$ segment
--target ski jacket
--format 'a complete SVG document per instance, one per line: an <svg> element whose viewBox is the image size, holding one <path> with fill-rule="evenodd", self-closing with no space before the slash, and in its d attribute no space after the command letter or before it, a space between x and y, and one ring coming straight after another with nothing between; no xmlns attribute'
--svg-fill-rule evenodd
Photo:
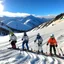
<svg viewBox="0 0 64 64"><path fill-rule="evenodd" d="M29 40L28 36L23 36L22 39L24 41L29 41Z"/></svg>
<svg viewBox="0 0 64 64"><path fill-rule="evenodd" d="M16 41L17 39L18 38L14 35L10 37L11 42L12 41Z"/></svg>
<svg viewBox="0 0 64 64"><path fill-rule="evenodd" d="M51 38L48 40L48 44L53 45L57 45L57 42L55 38Z"/></svg>
<svg viewBox="0 0 64 64"><path fill-rule="evenodd" d="M42 42L43 40L41 36L37 36L35 41L38 40L38 42Z"/></svg>

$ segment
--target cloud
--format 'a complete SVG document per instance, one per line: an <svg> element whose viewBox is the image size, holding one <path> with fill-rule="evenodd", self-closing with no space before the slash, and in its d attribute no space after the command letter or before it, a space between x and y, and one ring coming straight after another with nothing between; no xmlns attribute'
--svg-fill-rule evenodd
<svg viewBox="0 0 64 64"><path fill-rule="evenodd" d="M20 12L15 13L7 11L3 11L4 9L4 5L2 4L4 1L5 0L0 0L0 17L6 16L11 17L25 17L31 15L27 13L18 13Z"/></svg>
<svg viewBox="0 0 64 64"><path fill-rule="evenodd" d="M37 15L37 17L44 18L55 18L57 16L53 14L48 14L50 15L42 15L44 16Z"/></svg>
<svg viewBox="0 0 64 64"><path fill-rule="evenodd" d="M21 13L19 12L15 13L7 11L3 11L4 9L4 5L2 4L4 1L5 0L0 0L0 17L4 16L13 17L25 17L31 15L35 16L36 17L40 17L41 18L43 17L48 18L57 16L52 14L51 16L51 14L49 15L44 16L32 14L26 13Z"/></svg>
<svg viewBox="0 0 64 64"><path fill-rule="evenodd" d="M10 12L6 11L7 12L4 11L0 13L1 18L3 16L14 17L25 17L31 15L27 13L18 13L20 12L14 13Z"/></svg>
<svg viewBox="0 0 64 64"><path fill-rule="evenodd" d="M0 17L6 16L11 17L25 17L31 15L36 16L34 17L46 18L53 18L57 15L50 15L42 16L33 14L25 13L18 13L20 12L15 13L6 11L4 11L0 13Z"/></svg>

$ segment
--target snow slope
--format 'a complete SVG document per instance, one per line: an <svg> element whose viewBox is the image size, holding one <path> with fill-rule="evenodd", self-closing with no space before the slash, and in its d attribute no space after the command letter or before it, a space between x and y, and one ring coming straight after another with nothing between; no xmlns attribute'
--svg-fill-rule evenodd
<svg viewBox="0 0 64 64"><path fill-rule="evenodd" d="M6 48L11 47L9 40L9 35L5 36L0 36L0 64L64 64L64 59L60 59L56 57L45 56L43 55L39 55L27 52L23 51L25 52L22 52L15 50L8 49ZM63 47L64 43L64 22L61 22L53 26L52 25L48 27L46 27L42 29L36 30L38 31L34 30L36 31L31 31L27 33L29 37L29 46L31 50L31 47L34 51L37 50L38 50L37 43L38 42L34 43L35 36L36 38L37 33L40 33L43 38L44 41L43 42L42 47L44 52L47 53L45 52L49 53L49 46L46 46L47 41L50 35L50 34L54 33L55 35L56 40L57 38L59 52L61 53L62 56L62 54L59 48L62 48L63 52L64 50L64 45ZM17 37L17 41L18 41L16 44L17 47L22 48L21 46L22 44L21 37L22 39L23 34L19 33L15 33ZM58 51L57 49L57 53L58 55Z"/></svg>

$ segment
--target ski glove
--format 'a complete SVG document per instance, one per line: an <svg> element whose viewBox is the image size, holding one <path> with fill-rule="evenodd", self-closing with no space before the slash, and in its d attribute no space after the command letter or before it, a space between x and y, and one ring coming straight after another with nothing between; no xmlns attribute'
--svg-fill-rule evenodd
<svg viewBox="0 0 64 64"><path fill-rule="evenodd" d="M11 41L10 39L9 42Z"/></svg>
<svg viewBox="0 0 64 64"><path fill-rule="evenodd" d="M23 38L22 39L23 41Z"/></svg>
<svg viewBox="0 0 64 64"><path fill-rule="evenodd" d="M48 47L48 42L47 45Z"/></svg>
<svg viewBox="0 0 64 64"><path fill-rule="evenodd" d="M36 42L36 40L33 41Z"/></svg>
<svg viewBox="0 0 64 64"><path fill-rule="evenodd" d="M58 46L56 43L56 48Z"/></svg>

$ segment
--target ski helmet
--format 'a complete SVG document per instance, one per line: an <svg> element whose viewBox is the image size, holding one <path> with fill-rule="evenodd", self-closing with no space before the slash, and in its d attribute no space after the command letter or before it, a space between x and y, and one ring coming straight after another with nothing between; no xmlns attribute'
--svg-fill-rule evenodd
<svg viewBox="0 0 64 64"><path fill-rule="evenodd" d="M54 38L54 34L50 34L52 35L49 37Z"/></svg>

